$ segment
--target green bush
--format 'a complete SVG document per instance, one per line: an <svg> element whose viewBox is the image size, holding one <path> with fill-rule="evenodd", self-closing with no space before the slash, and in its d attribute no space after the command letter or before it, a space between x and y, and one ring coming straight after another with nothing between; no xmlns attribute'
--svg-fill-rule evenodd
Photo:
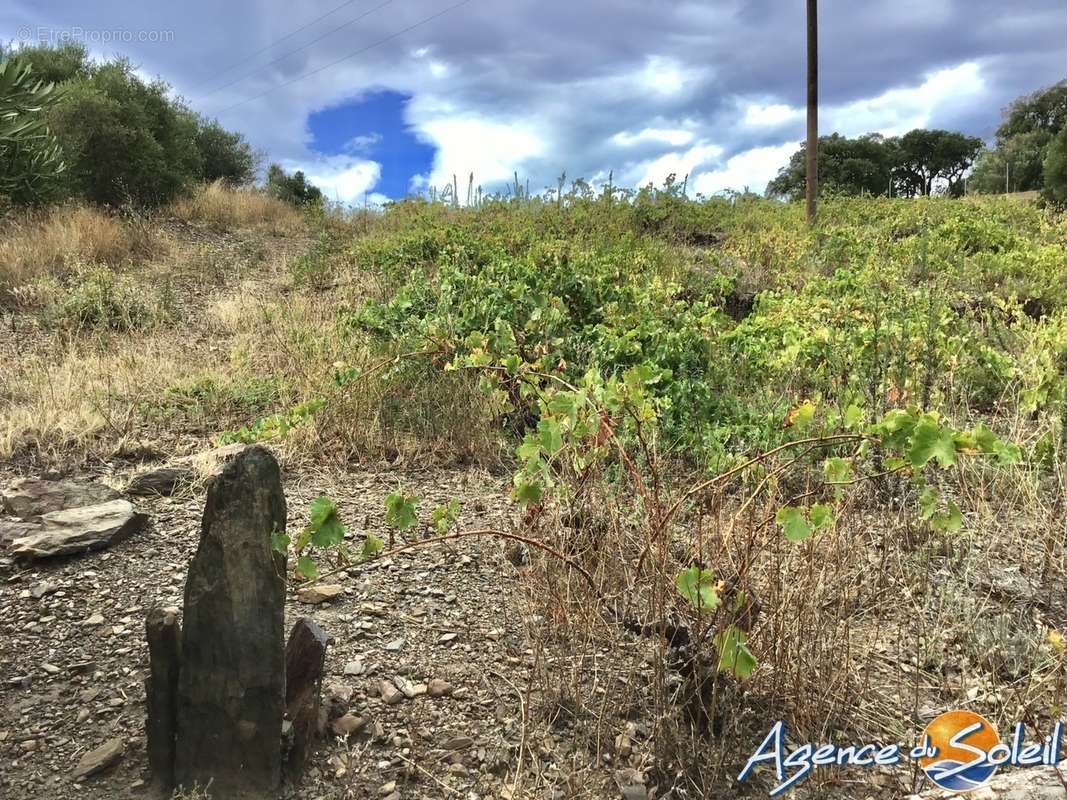
<svg viewBox="0 0 1067 800"><path fill-rule="evenodd" d="M226 131L217 122L200 117L171 95L169 86L161 80L146 82L138 76L130 62L120 59L104 62L92 62L84 48L72 45L55 47L41 46L18 49L17 59L30 65L35 73L57 84L56 100L44 108L42 118L56 138L67 165L57 192L66 196L114 206L153 206L166 203L199 182L220 179L236 184L251 182L255 172L257 158L242 135Z"/></svg>
<svg viewBox="0 0 1067 800"><path fill-rule="evenodd" d="M1049 145L1043 166L1044 192L1047 197L1057 203L1067 203L1067 127L1064 127Z"/></svg>
<svg viewBox="0 0 1067 800"><path fill-rule="evenodd" d="M271 164L268 169L266 185L268 192L279 199L297 206L320 206L324 200L320 189L307 181L303 172L299 170L290 175L279 164Z"/></svg>

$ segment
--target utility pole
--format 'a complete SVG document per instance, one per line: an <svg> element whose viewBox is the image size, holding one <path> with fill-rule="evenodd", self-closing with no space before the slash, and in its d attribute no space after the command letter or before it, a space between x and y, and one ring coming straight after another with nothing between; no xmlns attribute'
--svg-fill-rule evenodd
<svg viewBox="0 0 1067 800"><path fill-rule="evenodd" d="M807 0L807 134L806 157L806 190L807 216L809 224L815 224L817 210L818 170L817 148L818 142L818 45L817 22L817 0Z"/></svg>

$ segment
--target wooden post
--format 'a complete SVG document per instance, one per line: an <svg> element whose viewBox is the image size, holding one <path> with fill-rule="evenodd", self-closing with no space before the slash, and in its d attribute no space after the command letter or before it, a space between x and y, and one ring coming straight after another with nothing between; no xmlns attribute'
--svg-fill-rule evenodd
<svg viewBox="0 0 1067 800"><path fill-rule="evenodd" d="M817 147L818 143L818 45L817 22L817 0L807 0L807 134L806 157L806 187L807 217L810 224L814 224L817 212L818 171Z"/></svg>

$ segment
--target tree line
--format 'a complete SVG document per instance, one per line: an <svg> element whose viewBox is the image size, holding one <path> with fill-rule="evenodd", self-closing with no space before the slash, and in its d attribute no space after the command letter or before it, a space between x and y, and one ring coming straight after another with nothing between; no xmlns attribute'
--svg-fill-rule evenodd
<svg viewBox="0 0 1067 800"><path fill-rule="evenodd" d="M0 198L14 205L38 205L72 199L110 206L146 208L162 205L201 182L223 181L236 187L253 183L264 159L240 133L227 130L216 121L194 112L161 80L145 81L128 60L93 61L83 46L69 43L57 46L40 45L0 51ZM299 173L290 175L277 165L270 165L266 185L272 193L297 204L321 201L321 193Z"/></svg>
<svg viewBox="0 0 1067 800"><path fill-rule="evenodd" d="M966 192L991 193L1039 190L1050 200L1067 203L1067 80L1016 100L1006 109L993 146L988 146L979 138L952 131L916 129L896 138L873 133L851 139L836 133L818 138L817 150L820 190L835 194L915 197L941 193L959 197ZM794 201L805 197L807 147L802 145L767 186L766 195Z"/></svg>

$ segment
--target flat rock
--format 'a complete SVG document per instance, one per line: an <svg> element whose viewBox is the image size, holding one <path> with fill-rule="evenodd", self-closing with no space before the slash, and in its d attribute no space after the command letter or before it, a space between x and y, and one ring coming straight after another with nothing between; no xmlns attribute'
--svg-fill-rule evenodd
<svg viewBox="0 0 1067 800"><path fill-rule="evenodd" d="M337 584L318 584L298 590L297 599L301 602L307 604L319 604L335 598L344 593L344 587Z"/></svg>
<svg viewBox="0 0 1067 800"><path fill-rule="evenodd" d="M380 695L383 702L387 705L396 705L404 699L404 695L391 681L385 680L380 681Z"/></svg>
<svg viewBox="0 0 1067 800"><path fill-rule="evenodd" d="M21 518L30 518L77 507L94 505L117 499L121 496L113 489L101 483L95 483L83 480L54 480L27 478L14 481L0 498L4 510L8 513Z"/></svg>
<svg viewBox="0 0 1067 800"><path fill-rule="evenodd" d="M144 529L148 519L146 515L136 511L130 501L116 499L101 503L45 513L34 531L13 541L11 552L16 557L35 559L81 553L91 550L102 549L128 538Z"/></svg>
<svg viewBox="0 0 1067 800"><path fill-rule="evenodd" d="M165 466L139 473L132 478L126 487L126 494L140 496L168 496L192 482L194 475L192 468L185 466Z"/></svg>
<svg viewBox="0 0 1067 800"><path fill-rule="evenodd" d="M116 764L124 754L125 746L122 738L116 738L108 741L95 749L84 754L71 774L72 780L77 781L102 771Z"/></svg>

